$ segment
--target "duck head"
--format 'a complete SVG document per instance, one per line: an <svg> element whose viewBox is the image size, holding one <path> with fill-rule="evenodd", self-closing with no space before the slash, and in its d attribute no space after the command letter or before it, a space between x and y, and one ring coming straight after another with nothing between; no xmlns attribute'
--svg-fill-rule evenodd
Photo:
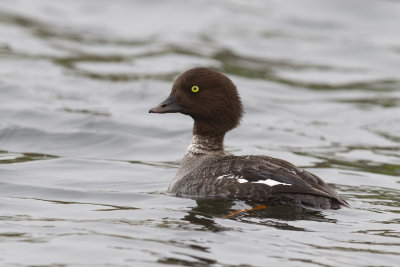
<svg viewBox="0 0 400 267"><path fill-rule="evenodd" d="M234 84L228 77L220 73L210 69L202 67L198 67L189 70L180 75L174 83L170 94L167 99L162 102L157 106L149 110L149 113L180 113L191 116L194 120L193 133L197 135L222 136L228 131L236 127L240 122L243 113L243 109L240 97Z"/></svg>

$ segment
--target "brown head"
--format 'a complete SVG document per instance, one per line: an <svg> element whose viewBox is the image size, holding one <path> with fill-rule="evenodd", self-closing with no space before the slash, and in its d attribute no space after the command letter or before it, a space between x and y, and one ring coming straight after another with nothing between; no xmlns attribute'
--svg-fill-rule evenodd
<svg viewBox="0 0 400 267"><path fill-rule="evenodd" d="M220 73L210 69L202 67L198 67L189 70L180 75L176 80L171 91L170 96L156 107L151 109L149 113L172 113L179 112L183 114L191 116L195 121L193 130L193 134L215 136L222 136L228 131L236 127L239 123L243 113L243 109L240 98L235 85L228 77Z"/></svg>

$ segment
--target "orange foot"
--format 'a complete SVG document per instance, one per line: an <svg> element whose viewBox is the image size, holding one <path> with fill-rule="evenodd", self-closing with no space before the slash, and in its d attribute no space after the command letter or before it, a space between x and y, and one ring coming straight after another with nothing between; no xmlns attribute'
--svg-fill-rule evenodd
<svg viewBox="0 0 400 267"><path fill-rule="evenodd" d="M228 215L224 216L224 218L228 218L236 215L240 213L250 211L254 211L263 209L268 208L264 205L259 205L254 208L250 209L245 209L236 211Z"/></svg>

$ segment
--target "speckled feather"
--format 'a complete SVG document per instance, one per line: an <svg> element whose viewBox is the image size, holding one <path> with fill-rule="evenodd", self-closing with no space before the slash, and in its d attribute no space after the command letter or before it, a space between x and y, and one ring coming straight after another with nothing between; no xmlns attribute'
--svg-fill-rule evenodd
<svg viewBox="0 0 400 267"><path fill-rule="evenodd" d="M318 177L305 170L301 169L286 161L265 156L224 156L226 157L212 158L206 160L192 171L178 179L169 189L170 193L183 197L192 196L203 198L218 198L248 200L260 203L297 204L320 208L339 208L340 205L348 206L347 202L344 200L333 190ZM260 182L268 179L282 183L272 186ZM223 178L218 178L224 175L232 175L232 178ZM249 182L244 183L240 183L237 179L244 179Z"/></svg>

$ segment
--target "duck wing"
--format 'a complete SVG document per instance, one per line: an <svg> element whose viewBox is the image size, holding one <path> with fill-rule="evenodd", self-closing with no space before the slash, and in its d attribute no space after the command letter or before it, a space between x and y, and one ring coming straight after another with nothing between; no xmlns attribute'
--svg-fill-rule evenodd
<svg viewBox="0 0 400 267"><path fill-rule="evenodd" d="M240 199L258 202L270 201L285 204L303 204L314 207L333 208L339 208L340 205L349 206L347 202L343 199L328 185L317 176L286 161L279 159L266 156L252 156L229 156L212 158L199 164L196 168L182 176L169 188L169 192L179 196L207 198L217 198Z"/></svg>
<svg viewBox="0 0 400 267"><path fill-rule="evenodd" d="M229 161L230 168L235 176L238 177L238 182L242 184L250 183L261 184L267 187L272 196L284 194L313 195L332 199L342 205L349 206L349 204L335 191L321 179L319 177L284 160L261 155L259 156L239 156L227 157L220 159Z"/></svg>
<svg viewBox="0 0 400 267"><path fill-rule="evenodd" d="M207 173L210 179L209 185L214 184L214 191L218 195L218 188L221 188L223 194L227 195L226 188L230 192L234 192L234 198L259 200L264 199L276 199L281 196L290 197L305 198L310 199L313 195L315 199L329 200L334 203L349 207L349 205L343 198L321 179L317 176L307 171L297 167L289 162L279 159L261 155L259 156L228 156L216 159L205 164L205 169L199 171L199 175L204 177L203 173ZM215 181L213 184L212 179Z"/></svg>

